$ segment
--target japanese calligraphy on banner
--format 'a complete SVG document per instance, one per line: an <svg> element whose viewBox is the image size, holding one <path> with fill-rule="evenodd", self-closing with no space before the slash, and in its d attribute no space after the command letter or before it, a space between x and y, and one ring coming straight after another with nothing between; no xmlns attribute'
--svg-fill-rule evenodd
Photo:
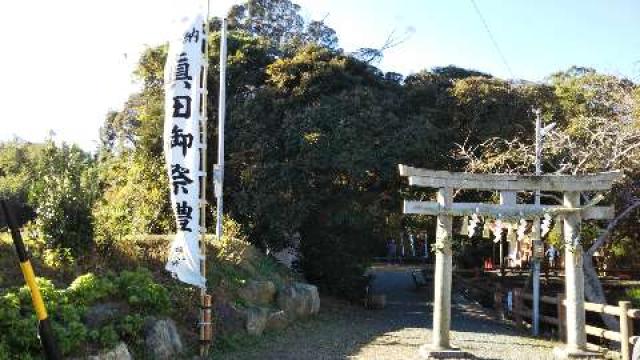
<svg viewBox="0 0 640 360"><path fill-rule="evenodd" d="M200 227L200 192L199 177L203 175L200 169L200 158L202 154L200 134L202 82L201 76L203 63L203 53L205 37L202 16L181 21L179 37L170 42L165 69L165 104L164 147L170 183L171 202L177 225L177 234L171 244L166 269L181 281L201 288L205 288L205 280L200 271L201 252L199 247Z"/></svg>

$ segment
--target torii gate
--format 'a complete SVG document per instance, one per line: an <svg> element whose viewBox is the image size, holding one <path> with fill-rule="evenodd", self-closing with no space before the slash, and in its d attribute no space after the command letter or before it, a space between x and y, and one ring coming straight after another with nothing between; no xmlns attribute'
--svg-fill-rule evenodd
<svg viewBox="0 0 640 360"><path fill-rule="evenodd" d="M434 281L433 330L432 343L423 345L419 352L424 358L441 359L463 358L469 355L451 346L449 337L451 309L452 260L451 240L452 234L452 221L454 216L469 216L475 214L501 220L538 219L546 214L563 215L565 251L565 276L567 343L565 347L554 349L554 358L559 359L593 358L599 355L586 350L584 295L583 253L580 236L581 219L613 219L614 209L610 206L595 206L597 200L580 207L581 192L609 190L614 182L621 174L617 172L570 176L566 175L550 175L534 176L524 175L456 173L415 168L399 164L400 175L408 177L409 185L438 189L437 202L404 201L404 214L420 214L437 216L436 241L434 245L436 252ZM563 192L563 206L516 204L516 192L530 190ZM495 191L500 191L500 204L474 203L453 203L452 189L469 189ZM539 249L537 255L541 256Z"/></svg>

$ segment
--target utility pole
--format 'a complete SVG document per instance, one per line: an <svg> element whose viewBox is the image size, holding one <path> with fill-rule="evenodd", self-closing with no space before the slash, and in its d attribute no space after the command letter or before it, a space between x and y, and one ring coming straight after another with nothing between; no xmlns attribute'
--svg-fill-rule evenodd
<svg viewBox="0 0 640 360"><path fill-rule="evenodd" d="M532 235L531 234L532 242L533 257L532 268L532 290L533 296L532 313L532 332L534 336L539 335L540 284L540 273L541 261L543 257L544 249L541 237L540 217L536 217L533 222ZM535 175L539 177L542 173L541 169L542 157L542 143L543 137L554 125L553 123L544 129L542 128L540 110L535 108ZM536 190L535 195L535 205L540 207L540 190Z"/></svg>
<svg viewBox="0 0 640 360"><path fill-rule="evenodd" d="M540 229L540 218L536 217L533 221L532 238L533 261L532 266L532 288L533 296L532 313L532 331L534 336L539 335L539 310L540 288L540 257L538 256L542 245ZM535 121L535 176L541 176L541 147L542 143L541 134L541 125L540 110L536 108L535 113L536 118ZM535 205L540 206L540 190L536 190L535 195Z"/></svg>

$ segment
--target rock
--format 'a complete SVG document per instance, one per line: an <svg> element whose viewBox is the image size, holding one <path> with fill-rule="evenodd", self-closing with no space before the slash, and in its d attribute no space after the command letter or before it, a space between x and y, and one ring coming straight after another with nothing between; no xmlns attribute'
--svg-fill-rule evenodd
<svg viewBox="0 0 640 360"><path fill-rule="evenodd" d="M365 307L369 309L384 309L386 305L386 295L384 294L368 294L367 299Z"/></svg>
<svg viewBox="0 0 640 360"><path fill-rule="evenodd" d="M90 307L86 312L83 318L83 320L86 326L91 329L96 329L123 316L127 313L127 305L120 303L105 303L103 304L98 304Z"/></svg>
<svg viewBox="0 0 640 360"><path fill-rule="evenodd" d="M238 291L238 295L243 299L249 303L255 305L267 305L273 302L275 297L276 291L275 285L270 281L259 281L251 280L243 287Z"/></svg>
<svg viewBox="0 0 640 360"><path fill-rule="evenodd" d="M120 342L115 348L109 351L101 353L102 354L87 357L88 360L132 360L132 357L129 352L127 346L124 342Z"/></svg>
<svg viewBox="0 0 640 360"><path fill-rule="evenodd" d="M265 308L256 307L252 307L247 310L247 314L246 329L248 334L251 335L258 336L262 334L266 326L269 314L269 310Z"/></svg>
<svg viewBox="0 0 640 360"><path fill-rule="evenodd" d="M229 335L246 331L247 315L247 311L241 310L231 304L224 301L216 301L214 304L214 313L216 317L215 325L216 329L215 333L222 335Z"/></svg>
<svg viewBox="0 0 640 360"><path fill-rule="evenodd" d="M183 345L175 324L173 320L169 319L155 320L157 319L149 319L145 324L144 328L145 342L146 350L150 358L162 360L167 359L175 359L183 350Z"/></svg>
<svg viewBox="0 0 640 360"><path fill-rule="evenodd" d="M290 269L294 269L300 260L300 253L298 249L293 247L286 247L280 251L273 253L273 257L280 263Z"/></svg>
<svg viewBox="0 0 640 360"><path fill-rule="evenodd" d="M295 283L295 284L283 287L278 293L277 301L278 305L286 314L290 320L300 317L304 318L318 313L320 308L320 299L316 286L303 283Z"/></svg>
<svg viewBox="0 0 640 360"><path fill-rule="evenodd" d="M276 310L278 311L273 311L269 313L267 320L266 327L265 329L268 331L273 330L281 330L286 328L289 324L289 320L286 314L283 310Z"/></svg>

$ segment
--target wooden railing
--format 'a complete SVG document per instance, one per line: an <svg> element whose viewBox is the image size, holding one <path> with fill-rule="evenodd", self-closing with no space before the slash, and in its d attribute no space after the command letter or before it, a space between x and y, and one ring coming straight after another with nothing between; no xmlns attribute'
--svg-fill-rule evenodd
<svg viewBox="0 0 640 360"><path fill-rule="evenodd" d="M631 347L640 337L634 336L633 319L640 319L640 309L634 309L630 308L630 302L621 300L617 306L585 302L585 311L595 313L612 315L619 319L620 328L619 332L613 331L590 325L585 325L585 330L587 334L604 339L621 343L620 352L622 360L631 360ZM549 324L557 327L560 339L564 340L566 336L566 310L565 312L566 301L563 295L557 297L541 296L539 301L543 304L548 304L555 305L556 309L555 316L546 315L540 312L540 322ZM524 292L520 289L513 289L513 304L512 313L513 319L517 325L521 326L525 324L526 319L531 319L532 315L532 310L525 305L526 300L532 300L532 295ZM502 295L498 290L496 293L496 306L498 310L502 311ZM589 343L588 346L595 350L604 350L598 345Z"/></svg>

